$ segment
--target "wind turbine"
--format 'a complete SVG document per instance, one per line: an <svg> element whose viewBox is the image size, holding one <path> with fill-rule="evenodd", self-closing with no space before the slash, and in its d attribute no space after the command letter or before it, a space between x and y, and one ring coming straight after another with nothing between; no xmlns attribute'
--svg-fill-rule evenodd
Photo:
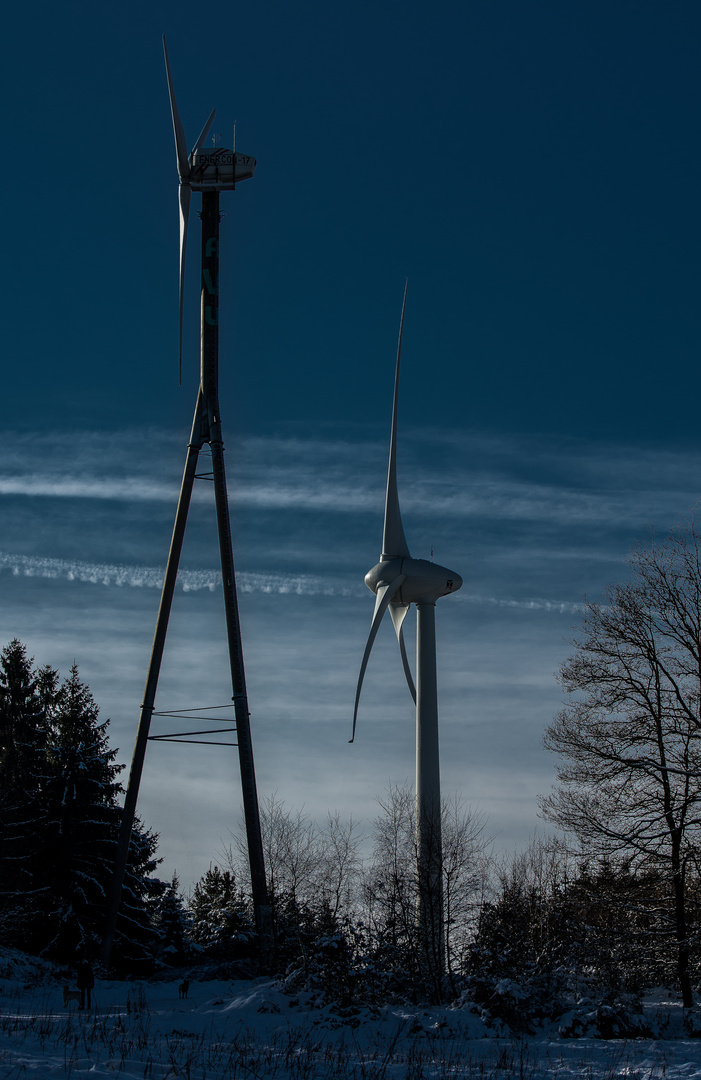
<svg viewBox="0 0 701 1080"><path fill-rule="evenodd" d="M164 35L163 44L179 181L180 233L179 314L179 357L182 372L182 330L184 273L191 191L202 192L200 381L168 559L122 817L103 940L103 960L108 963L118 920L119 907L147 742L149 738L193 740L183 736L228 730L219 729L168 736L149 736L150 727L192 491L195 479L211 479L214 489L236 733L240 769L254 909L263 955L269 945L270 917L252 747L237 598L218 391L219 256L219 193L234 189L237 182L253 177L256 164L255 158L221 147L202 149L216 111L211 113L190 153L177 106ZM211 450L212 472L197 474L198 455L206 442Z"/></svg>
<svg viewBox="0 0 701 1080"><path fill-rule="evenodd" d="M180 230L179 311L179 373L182 380L182 345L184 280L190 204L192 191L201 191L203 195L203 215L205 208L205 194L216 196L218 208L218 193L223 190L234 190L236 183L253 177L257 159L223 147L203 148L217 109L212 110L191 152L187 152L187 143L175 96L164 34L163 39L164 54L176 151L176 160L179 183ZM208 293L216 291L210 287Z"/></svg>
<svg viewBox="0 0 701 1080"><path fill-rule="evenodd" d="M437 599L456 591L463 585L462 578L453 571L427 560L412 559L404 532L399 505L396 469L397 416L401 352L407 291L405 285L397 353L381 559L365 576L365 584L377 595L370 631L361 664L356 693L351 743L354 741L361 690L368 661L381 621L389 608L398 640L401 657L409 689L416 706L416 787L418 923L422 946L435 971L442 972L444 953L441 847L441 810L436 663L435 608ZM413 682L404 643L403 622L412 603L417 609L416 687Z"/></svg>

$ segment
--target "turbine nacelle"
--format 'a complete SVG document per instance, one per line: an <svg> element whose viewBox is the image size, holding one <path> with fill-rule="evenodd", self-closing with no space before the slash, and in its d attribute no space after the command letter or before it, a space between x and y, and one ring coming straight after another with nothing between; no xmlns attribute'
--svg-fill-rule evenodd
<svg viewBox="0 0 701 1080"><path fill-rule="evenodd" d="M440 597L457 591L463 584L462 578L456 573L444 567L427 560L404 557L382 560L365 575L365 583L369 589L377 595L379 589L388 587L400 578L401 582L393 592L390 604L398 604L406 607L412 603L435 603Z"/></svg>
<svg viewBox="0 0 701 1080"><path fill-rule="evenodd" d="M256 158L221 147L195 149L190 156L191 169L187 181L188 186L194 191L233 190L236 183L253 177L256 165Z"/></svg>

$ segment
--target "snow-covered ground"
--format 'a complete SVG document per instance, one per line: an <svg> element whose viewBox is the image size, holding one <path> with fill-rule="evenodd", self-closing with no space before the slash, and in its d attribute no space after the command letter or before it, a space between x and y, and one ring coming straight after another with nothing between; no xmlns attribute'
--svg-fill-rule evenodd
<svg viewBox="0 0 701 1080"><path fill-rule="evenodd" d="M660 993L646 1003L646 1011L662 1037L630 1040L561 1037L556 1023L536 1035L516 1038L498 1024L487 1026L479 1012L464 1008L405 1008L389 1005L341 1015L332 1008L317 1008L308 995L289 996L272 980L191 982L187 1001L178 997L178 981L123 982L98 980L91 1011L78 1012L75 1002L64 1008L61 985L55 979L47 980L30 960L0 967L0 985L0 1080L23 1077L158 1078L292 1080L346 1077L350 1080L459 1080L463 1077L595 1079L701 1078L701 1040L683 1035L680 1005Z"/></svg>

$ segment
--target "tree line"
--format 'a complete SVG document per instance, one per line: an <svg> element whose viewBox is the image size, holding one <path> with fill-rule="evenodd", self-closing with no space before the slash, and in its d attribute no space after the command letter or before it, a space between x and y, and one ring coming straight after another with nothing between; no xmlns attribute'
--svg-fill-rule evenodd
<svg viewBox="0 0 701 1080"><path fill-rule="evenodd" d="M455 801L444 806L442 863L447 948L439 971L421 953L416 920L416 836L413 792L390 787L364 839L356 825L331 814L321 825L275 798L264 801L261 814L273 917L273 967L294 987L314 988L346 1007L398 997L464 999L515 1024L562 1009L579 995L610 1002L658 983L675 984L687 1009L693 1004L699 961L701 738L701 539L693 524L632 554L628 582L611 587L601 603L587 603L571 657L559 672L567 704L546 729L545 743L558 757L557 785L541 802L543 817L559 830L508 859L494 860L484 820ZM119 817L119 770L91 694L74 667L63 683L51 668L35 669L16 640L3 651L0 666L0 942L59 957L97 941ZM222 855L185 898L175 878L166 884L156 878L156 837L140 825L135 834L117 947L121 963L206 963L253 971L256 949L243 838Z"/></svg>
<svg viewBox="0 0 701 1080"><path fill-rule="evenodd" d="M46 666L36 669L23 644L15 638L0 654L0 943L64 962L74 961L80 953L94 955L101 934L106 890L112 871L121 811L118 800L122 790L118 777L123 767L115 764L116 751L109 749L106 722L99 722L99 710L88 687L81 681L76 664L62 682L56 669ZM163 887L155 878L157 837L139 823L134 830L120 916L115 962L124 969L135 970L149 963L153 945L152 910Z"/></svg>

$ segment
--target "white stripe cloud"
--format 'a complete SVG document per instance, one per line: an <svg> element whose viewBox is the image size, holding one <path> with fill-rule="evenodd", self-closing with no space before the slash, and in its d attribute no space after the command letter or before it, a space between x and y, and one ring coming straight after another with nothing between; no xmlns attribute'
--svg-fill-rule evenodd
<svg viewBox="0 0 701 1080"><path fill-rule="evenodd" d="M0 552L0 570L8 570L15 576L35 577L49 579L59 579L118 587L161 588L163 581L163 570L158 568L92 563L84 561L17 555ZM179 573L179 581L184 591L196 591L203 588L214 590L221 580L221 575L211 571L190 571L184 570Z"/></svg>
<svg viewBox="0 0 701 1080"><path fill-rule="evenodd" d="M0 477L0 495L13 496L89 499L100 499L134 501L173 501L177 496L177 489L170 485L151 482L136 478L116 479L112 477L98 478L68 478L37 474L27 474L20 476Z"/></svg>
<svg viewBox="0 0 701 1080"><path fill-rule="evenodd" d="M697 500L698 455L580 444L555 445L545 440L500 441L453 435L449 446L439 432L407 433L405 462L400 462L400 495L405 515L521 521L610 523L622 518L639 523L685 510ZM2 438L0 497L176 503L182 448L168 432L153 432L136 440L127 433L81 438L80 443L60 433ZM386 447L378 443L272 438L253 438L235 443L228 454L230 487L236 506L321 513L382 513ZM198 497L208 497L208 484L195 489ZM208 472L208 462L203 454L202 473Z"/></svg>
<svg viewBox="0 0 701 1080"><path fill-rule="evenodd" d="M155 567L143 567L26 556L0 552L0 572L8 571L15 576L64 580L112 587L161 588L163 581L163 570ZM361 583L344 585L326 578L302 574L285 574L242 572L236 576L240 592L253 593L310 596L365 596L366 590ZM536 599L518 600L458 593L457 599L472 604L564 613L580 610L580 605L571 602ZM180 570L177 579L184 592L194 592L204 589L213 591L221 585L221 573L209 570Z"/></svg>
<svg viewBox="0 0 701 1080"><path fill-rule="evenodd" d="M57 579L115 587L162 588L164 569L146 567L29 556L0 552L0 571L5 570L17 576ZM340 585L327 579L300 574L282 574L242 572L236 576L240 592L272 593L306 595L352 595L361 593L363 586ZM178 574L179 585L186 593L206 589L213 591L221 585L221 572L210 570L180 570Z"/></svg>
<svg viewBox="0 0 701 1080"><path fill-rule="evenodd" d="M508 599L493 597L486 597L473 594L466 594L461 592L455 595L457 599L471 604L493 606L505 608L561 613L575 613L584 610L584 604L566 601L556 601L539 598L520 600Z"/></svg>

